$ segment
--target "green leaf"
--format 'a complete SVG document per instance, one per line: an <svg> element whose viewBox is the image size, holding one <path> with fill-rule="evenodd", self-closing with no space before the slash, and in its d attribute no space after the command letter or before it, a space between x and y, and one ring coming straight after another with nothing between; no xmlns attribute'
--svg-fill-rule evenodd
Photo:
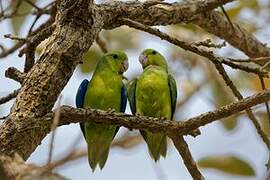
<svg viewBox="0 0 270 180"><path fill-rule="evenodd" d="M235 175L250 176L254 176L256 175L254 169L246 162L235 156L223 155L225 156L211 156L205 157L201 159L198 161L198 165L202 168L210 168L222 171L223 172Z"/></svg>
<svg viewBox="0 0 270 180"><path fill-rule="evenodd" d="M235 130L233 129L237 126L238 122L236 117L232 116L232 117L225 118L222 120L221 121L221 122L223 126L226 130L230 131Z"/></svg>
<svg viewBox="0 0 270 180"><path fill-rule="evenodd" d="M239 5L235 7L227 10L226 11L230 18L234 18L238 16L237 15L241 12L242 8L243 7Z"/></svg>
<svg viewBox="0 0 270 180"><path fill-rule="evenodd" d="M30 13L33 8L30 4L24 1L21 1L21 3L17 10L17 15L15 15L12 19L11 17L11 21L14 33L17 34L19 33L22 27L22 24L25 22L26 18ZM12 1L12 11L14 11L19 1ZM29 0L33 3L36 3L37 0Z"/></svg>
<svg viewBox="0 0 270 180"><path fill-rule="evenodd" d="M229 17L233 18L237 17L237 16L243 9L247 8L252 10L257 11L259 7L259 5L257 1L258 0L242 0L238 2L237 6L231 8L226 10L226 11L229 16Z"/></svg>
<svg viewBox="0 0 270 180"><path fill-rule="evenodd" d="M98 61L102 56L102 52L100 51L96 48L91 48L90 50L83 55L83 64L82 64L79 66L81 71L84 73L88 73L94 70Z"/></svg>
<svg viewBox="0 0 270 180"><path fill-rule="evenodd" d="M234 102L234 98L230 93L230 91L225 89L226 88L227 88L226 86L220 83L218 79L213 79L211 82L211 87L213 97L215 101L215 105L217 109L218 108L222 106L224 106L233 102ZM225 129L229 131L233 130L237 125L237 116L232 116L227 118L226 118L221 121L220 121Z"/></svg>

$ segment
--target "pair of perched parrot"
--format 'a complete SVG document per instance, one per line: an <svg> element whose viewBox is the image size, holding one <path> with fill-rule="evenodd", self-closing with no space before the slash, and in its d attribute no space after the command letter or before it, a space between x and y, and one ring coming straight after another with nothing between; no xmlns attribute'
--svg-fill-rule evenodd
<svg viewBox="0 0 270 180"><path fill-rule="evenodd" d="M113 51L106 54L100 59L90 82L86 79L82 81L77 92L76 99L76 106L80 108L90 107L91 108L106 110L113 109L117 112L125 112L127 100L127 97L133 114L172 120L175 110L177 95L176 83L173 77L168 74L168 66L164 57L158 52L152 49L146 49L140 55L139 60L143 69L143 73L137 78L127 83L127 89L123 81L123 74L128 68L128 59L126 54L121 51ZM119 129L119 126L100 124L92 122L88 123L80 124L83 133L88 146L88 158L90 166L94 172L97 165L97 163L102 170L106 162L108 156L111 143ZM151 156L155 161L159 160L160 156L166 157L167 147L167 140L165 134L141 131L141 133L148 146L148 149Z"/></svg>

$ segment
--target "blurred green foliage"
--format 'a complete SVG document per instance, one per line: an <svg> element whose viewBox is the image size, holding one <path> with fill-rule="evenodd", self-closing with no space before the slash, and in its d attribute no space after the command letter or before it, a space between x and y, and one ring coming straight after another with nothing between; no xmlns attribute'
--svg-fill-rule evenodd
<svg viewBox="0 0 270 180"><path fill-rule="evenodd" d="M11 20L12 25L14 33L17 35L20 31L22 27L22 24L25 22L26 18L30 13L33 8L34 7L25 1L18 1L12 0L11 3L12 11L14 11L17 7L17 12L18 14L14 16ZM31 1L32 3L36 3L37 0L28 0ZM19 2L21 3L19 7L18 5L18 9L17 6Z"/></svg>
<svg viewBox="0 0 270 180"><path fill-rule="evenodd" d="M220 156L208 156L201 159L198 162L199 167L204 168L210 168L222 171L223 172L235 175L250 176L254 176L256 175L254 170L251 165L238 157L233 155L222 155Z"/></svg>
<svg viewBox="0 0 270 180"><path fill-rule="evenodd" d="M97 63L102 56L103 54L100 50L94 47L95 48L90 48L88 52L86 52L83 56L83 64L80 64L79 67L82 73L88 73L92 72L95 68L97 64Z"/></svg>
<svg viewBox="0 0 270 180"><path fill-rule="evenodd" d="M235 6L231 8L230 8L226 11L230 17L231 18L233 19L237 17L243 9L249 9L255 11L253 12L258 12L259 8L260 10L259 4L257 0L240 0L242 1L237 1L237 2L236 6Z"/></svg>
<svg viewBox="0 0 270 180"><path fill-rule="evenodd" d="M212 78L211 85L211 89L214 102L215 100L215 104L216 108L218 108L234 102L235 98L232 95L231 91L226 87L225 83L221 83L221 80L217 78ZM225 129L229 130L229 131L234 129L237 125L237 116L230 116L232 117L224 118L224 119L220 121Z"/></svg>
<svg viewBox="0 0 270 180"><path fill-rule="evenodd" d="M117 49L121 50L125 50L133 48L138 48L140 37L139 31L137 31L133 29L125 27L122 26L113 30L102 31L102 33L101 33L104 38L105 39L108 46L109 50Z"/></svg>

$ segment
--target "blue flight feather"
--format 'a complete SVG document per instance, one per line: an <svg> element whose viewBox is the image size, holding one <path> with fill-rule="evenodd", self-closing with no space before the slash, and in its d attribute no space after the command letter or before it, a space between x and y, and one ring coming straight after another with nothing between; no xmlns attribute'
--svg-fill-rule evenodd
<svg viewBox="0 0 270 180"><path fill-rule="evenodd" d="M126 87L124 83L122 83L121 94L121 103L120 112L123 112L124 113L126 108L127 100L127 91Z"/></svg>
<svg viewBox="0 0 270 180"><path fill-rule="evenodd" d="M85 96L87 89L87 88L89 81L86 79L84 79L81 83L77 91L76 98L76 107L79 108L83 108L83 105Z"/></svg>
<svg viewBox="0 0 270 180"><path fill-rule="evenodd" d="M83 108L84 100L88 85L89 81L86 79L84 79L81 83L77 91L76 98L76 107L79 108ZM84 124L82 123L80 123L80 127L82 131L84 136L85 136Z"/></svg>

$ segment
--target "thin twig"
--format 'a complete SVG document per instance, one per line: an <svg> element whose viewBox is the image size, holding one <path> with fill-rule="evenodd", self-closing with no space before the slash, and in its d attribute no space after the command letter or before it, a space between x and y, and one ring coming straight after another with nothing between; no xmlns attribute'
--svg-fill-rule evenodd
<svg viewBox="0 0 270 180"><path fill-rule="evenodd" d="M55 26L52 25L40 31L30 39L25 48L22 49L19 53L19 57L20 57L24 54L26 54L24 72L26 73L33 67L35 60L34 56L35 54L35 50L38 45L44 40L51 35L55 27Z"/></svg>
<svg viewBox="0 0 270 180"><path fill-rule="evenodd" d="M56 131L57 125L58 127L60 117L61 109L59 108L61 104L62 96L61 94L59 97L59 99L57 104L57 108L55 112L53 122L51 128L52 133L51 138L49 149L49 153L48 158L47 165L51 163L52 157L54 146L54 142Z"/></svg>
<svg viewBox="0 0 270 180"><path fill-rule="evenodd" d="M269 124L270 126L270 112L269 108L268 101L265 102L268 118ZM266 90L265 82L264 81L263 77L259 76L260 82L261 82L262 90Z"/></svg>
<svg viewBox="0 0 270 180"><path fill-rule="evenodd" d="M243 63L247 63L252 62L257 64L261 66L263 66L270 61L270 57L266 56L268 57L251 58L245 59L240 59L226 58L229 60L235 62Z"/></svg>
<svg viewBox="0 0 270 180"><path fill-rule="evenodd" d="M86 157L88 154L87 150L85 150L73 149L73 150L62 158L54 161L49 164L45 165L45 168L49 170L52 170L69 162L72 161L79 159L83 157ZM130 141L136 141L135 145L136 144L143 141L141 135L136 135L134 136L127 136L119 138L113 141L111 145L111 148L115 148L118 147L124 149L129 149L133 147L135 146L130 146Z"/></svg>
<svg viewBox="0 0 270 180"><path fill-rule="evenodd" d="M198 46L202 46L210 48L221 48L226 46L226 42L224 40L222 43L218 44L214 44L210 39L205 39L207 40L192 43L193 45Z"/></svg>
<svg viewBox="0 0 270 180"><path fill-rule="evenodd" d="M223 6L220 6L220 7L222 11L229 23L232 29L234 30L234 26L230 19L230 18L227 13Z"/></svg>
<svg viewBox="0 0 270 180"><path fill-rule="evenodd" d="M12 39L10 40L15 40L19 41L26 42L27 39L25 38L23 38L11 35L12 34L5 34L4 37L7 38Z"/></svg>
<svg viewBox="0 0 270 180"><path fill-rule="evenodd" d="M10 48L9 49L1 48L2 50L0 54L0 58L6 57L7 56L11 54L17 50L24 45L25 42L20 41L18 42Z"/></svg>
<svg viewBox="0 0 270 180"><path fill-rule="evenodd" d="M199 170L196 163L193 158L191 153L188 147L188 145L185 141L183 137L175 134L174 134L169 137L172 139L175 146L182 158L186 167L193 178L193 179L198 180L204 180L204 178L200 171Z"/></svg>
<svg viewBox="0 0 270 180"><path fill-rule="evenodd" d="M4 120L9 116L4 116L0 118L0 120Z"/></svg>
<svg viewBox="0 0 270 180"><path fill-rule="evenodd" d="M11 93L4 97L0 98L0 104L3 104L9 101L14 98L18 95L20 89L16 89L18 90L15 90Z"/></svg>
<svg viewBox="0 0 270 180"><path fill-rule="evenodd" d="M21 84L22 84L24 80L26 75L14 67L9 67L5 72L5 77L7 77L16 81L20 83Z"/></svg>

